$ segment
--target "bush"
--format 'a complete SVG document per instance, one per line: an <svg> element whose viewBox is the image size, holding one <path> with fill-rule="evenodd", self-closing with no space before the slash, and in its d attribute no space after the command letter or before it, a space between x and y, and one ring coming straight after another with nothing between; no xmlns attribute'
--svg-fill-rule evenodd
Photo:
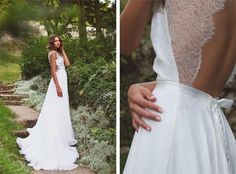
<svg viewBox="0 0 236 174"><path fill-rule="evenodd" d="M75 64L68 69L69 85L69 89L70 99L71 105L75 107L79 105L84 105L84 104L88 105L96 110L97 106L102 106L105 111L110 118L111 124L112 122L114 127L115 123L115 107L116 109L115 100L115 77L116 79L115 72L115 63L107 63L104 59L100 58L93 63L88 64L83 59L76 60Z"/></svg>
<svg viewBox="0 0 236 174"><path fill-rule="evenodd" d="M78 147L79 153L81 157L79 161L82 164L90 167L94 171L102 174L106 174L115 173L115 156L116 152L115 145L115 128L109 126L109 120L105 116L105 112L101 108L97 108L96 112L91 111L88 107L79 106L78 108L72 110L72 121L75 132L75 137L79 140Z"/></svg>
<svg viewBox="0 0 236 174"><path fill-rule="evenodd" d="M46 37L39 37L37 38L31 38L26 41L26 45L23 50L22 53L22 58L20 62L20 66L22 71L22 77L26 79L27 79L31 78L40 74L44 76L48 76L50 71L50 66L48 60L47 50L46 47L48 42L48 38Z"/></svg>

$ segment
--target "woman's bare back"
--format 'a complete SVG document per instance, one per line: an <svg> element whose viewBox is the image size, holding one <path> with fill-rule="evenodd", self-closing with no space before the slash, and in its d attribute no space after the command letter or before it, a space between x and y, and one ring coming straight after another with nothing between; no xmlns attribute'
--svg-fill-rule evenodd
<svg viewBox="0 0 236 174"><path fill-rule="evenodd" d="M202 60L201 67L195 80L193 86L202 90L210 94L215 97L219 95L231 73L233 69L236 62L236 1L232 0L225 1L224 9L218 12L213 16L214 20L215 28L214 34L207 44L202 48Z"/></svg>
<svg viewBox="0 0 236 174"><path fill-rule="evenodd" d="M193 0L188 1L184 0L166 0L165 3L170 31L171 41L173 52L179 73L180 82L194 87L204 91L215 97L219 95L231 73L236 62L236 1L232 0L207 0L203 1Z"/></svg>

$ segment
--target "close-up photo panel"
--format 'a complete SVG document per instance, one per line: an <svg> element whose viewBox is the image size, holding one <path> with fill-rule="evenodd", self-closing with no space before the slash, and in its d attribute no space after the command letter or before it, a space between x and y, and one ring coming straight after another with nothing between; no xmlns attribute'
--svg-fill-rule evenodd
<svg viewBox="0 0 236 174"><path fill-rule="evenodd" d="M116 39L117 35L116 28L116 11L117 5L115 0L0 0L0 7L0 174L116 174L116 168Z"/></svg>
<svg viewBox="0 0 236 174"><path fill-rule="evenodd" d="M120 0L120 109L120 173L127 174L236 174L236 143L235 139L236 133L236 66L236 0L208 0L202 1L194 0Z"/></svg>
<svg viewBox="0 0 236 174"><path fill-rule="evenodd" d="M0 0L0 174L236 174L236 0Z"/></svg>

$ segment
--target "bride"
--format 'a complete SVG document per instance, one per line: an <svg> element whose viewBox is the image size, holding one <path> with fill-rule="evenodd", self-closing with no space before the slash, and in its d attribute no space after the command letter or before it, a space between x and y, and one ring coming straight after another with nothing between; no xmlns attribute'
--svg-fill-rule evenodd
<svg viewBox="0 0 236 174"><path fill-rule="evenodd" d="M45 170L72 170L78 166L75 162L79 155L75 147L72 146L78 142L74 138L74 133L72 127L70 115L69 104L68 90L67 81L67 74L65 70L65 66L69 66L70 64L69 60L63 48L63 44L61 38L58 36L51 36L49 39L49 44L48 48L49 50L48 57L51 68L51 78L45 98L37 123L33 128L28 128L29 136L25 138L17 138L16 141L19 147L21 148L20 153L25 155L25 159L31 163L27 164L32 167L36 170L44 169Z"/></svg>

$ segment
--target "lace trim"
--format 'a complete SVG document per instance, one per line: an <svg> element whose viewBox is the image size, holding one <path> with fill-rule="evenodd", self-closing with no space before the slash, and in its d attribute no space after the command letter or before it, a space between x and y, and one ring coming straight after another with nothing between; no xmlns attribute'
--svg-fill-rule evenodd
<svg viewBox="0 0 236 174"><path fill-rule="evenodd" d="M224 8L224 4L226 0L170 0L166 0L166 8L170 31L170 35L172 39L172 46L178 69L180 78L180 82L188 85L192 85L196 77L201 66L202 58L202 49L212 37L214 35L215 25L213 15L218 12Z"/></svg>

